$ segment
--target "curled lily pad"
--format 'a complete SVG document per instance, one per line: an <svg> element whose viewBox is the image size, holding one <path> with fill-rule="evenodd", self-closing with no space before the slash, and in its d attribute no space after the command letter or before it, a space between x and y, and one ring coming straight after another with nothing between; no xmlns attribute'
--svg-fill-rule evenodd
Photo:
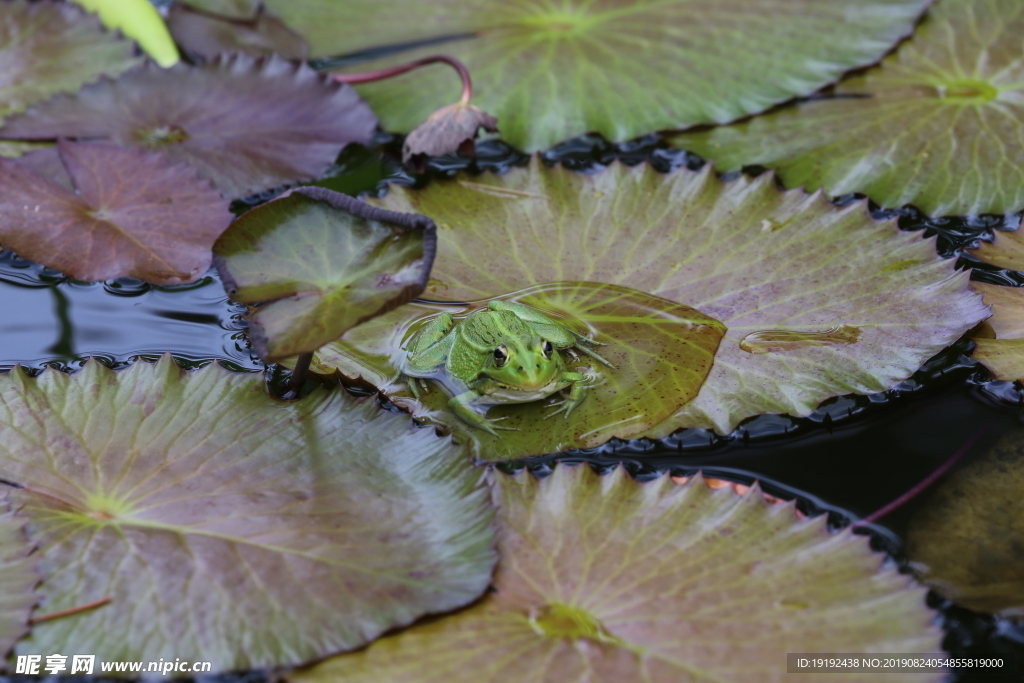
<svg viewBox="0 0 1024 683"><path fill-rule="evenodd" d="M35 571L34 558L28 557L33 548L25 533L26 517L16 514L10 509L6 496L0 493L0 672L4 669L3 662L15 643L29 632L29 620L32 609L39 599L33 588L41 578Z"/></svg>
<svg viewBox="0 0 1024 683"><path fill-rule="evenodd" d="M0 159L0 184L5 188L0 198L0 243L24 257L57 269L79 280L103 280L130 275L156 284L180 284L194 281L206 274L211 264L213 242L232 220L227 201L185 164L170 164L162 155L110 145L62 142L57 145L66 175L55 161L52 151L34 152L19 160ZM76 190L64 185L70 179Z"/></svg>
<svg viewBox="0 0 1024 683"><path fill-rule="evenodd" d="M1020 495L1024 486L1024 430L1018 429L1005 435L987 454L956 471L934 493L912 520L907 535L907 556L914 564L922 580L959 604L977 611L1000 613L1004 616L1019 618L1024 615L1024 566L1021 561L1021 549L1024 544L1024 498Z"/></svg>
<svg viewBox="0 0 1024 683"><path fill-rule="evenodd" d="M314 350L338 338L350 328L411 300L424 291L436 247L435 224L425 216L382 210L336 192L320 188L300 188L245 213L217 242L218 270L232 299L244 303L268 302L250 315L250 332L254 347L263 360L271 362Z"/></svg>
<svg viewBox="0 0 1024 683"><path fill-rule="evenodd" d="M694 308L728 327L699 395L646 434L660 437L682 427L705 427L728 433L745 417L765 413L810 414L823 400L839 394L881 392L908 377L925 361L989 315L986 306L967 286L968 275L936 255L932 241L898 230L894 222L872 221L863 202L836 208L819 195L777 190L770 174L721 182L708 167L697 173L683 169L666 176L647 166L614 165L600 173L583 175L534 162L529 168L430 185L419 191L394 186L386 197L372 202L393 210L419 212L433 217L439 228L438 251L425 299L469 301L500 297L543 282L578 281L616 284Z"/></svg>
<svg viewBox="0 0 1024 683"><path fill-rule="evenodd" d="M824 516L798 521L792 505L768 505L755 487L742 497L730 489L711 491L699 476L685 486L675 486L668 477L639 485L620 470L601 478L588 467L559 467L543 482L524 472L516 478L496 473L493 479L499 503L499 562L492 591L470 609L381 639L363 651L334 658L310 669L285 675L291 683L355 683L383 681L418 683L612 681L745 683L787 681L785 652L938 652L942 635L925 604L925 591L869 550L868 539L846 531L829 535ZM903 681L908 674L871 674L871 681ZM800 680L827 681L835 676L804 674ZM945 675L940 671L915 680L940 681Z"/></svg>
<svg viewBox="0 0 1024 683"><path fill-rule="evenodd" d="M138 64L139 60L133 56L131 43L103 30L98 20L71 4L49 1L28 3L22 0L0 2L0 119L60 92L73 92L83 85L105 75L115 76Z"/></svg>
<svg viewBox="0 0 1024 683"><path fill-rule="evenodd" d="M1007 287L977 282L973 282L970 287L984 295L985 302L992 306L993 314L979 334L974 337L976 347L972 355L989 368L997 379L1007 381L1024 380L1024 288Z"/></svg>
<svg viewBox="0 0 1024 683"><path fill-rule="evenodd" d="M1024 205L1024 55L1019 46L1024 20L1018 0L943 0L935 4L912 39L883 61L880 68L842 82L831 97L817 98L733 126L683 134L674 139L675 144L713 160L721 171L755 164L776 169L788 187L821 188L833 196L859 191L884 207L912 204L931 215L1017 212Z"/></svg>
<svg viewBox="0 0 1024 683"><path fill-rule="evenodd" d="M407 136L403 145L403 161L408 162L413 159L445 155L457 150L461 152L468 151L470 155L480 128L490 132L497 132L497 119L474 106L460 103L444 107L433 113L430 117ZM470 149L466 150L467 144Z"/></svg>
<svg viewBox="0 0 1024 683"><path fill-rule="evenodd" d="M616 285L579 282L545 284L501 296L501 300L524 304L560 321L578 333L599 343L598 353L615 367L610 367L582 353L562 352L568 370L585 375L586 399L568 416L551 412L562 399L559 394L527 403L496 405L487 412L487 418L501 421L502 430L497 436L459 420L449 408L449 399L461 392L443 373L432 379L417 401L412 399L408 383L399 372L411 335L445 311L454 316L457 325L469 312L486 308L488 301L477 301L458 306L417 303L403 307L354 329L317 353L313 370L323 372L340 371L342 375L368 381L415 415L455 430L460 441L471 443L474 454L483 460L507 459L601 445L612 438L630 438L661 422L695 397L709 372L725 328L720 322L690 307Z"/></svg>
<svg viewBox="0 0 1024 683"><path fill-rule="evenodd" d="M490 500L479 479L458 448L369 401L361 403L341 392L319 389L302 401L284 404L269 398L258 376L231 373L215 364L193 373L180 369L167 354L155 366L142 362L117 373L92 360L73 377L50 369L35 379L18 370L0 377L0 478L24 487L12 491L12 501L30 517L39 558L48 571L40 609L51 613L111 596L109 605L40 624L17 647L19 653L88 652L102 660L210 660L214 672L295 664L359 646L426 613L453 609L475 599L488 585L494 558Z"/></svg>
<svg viewBox="0 0 1024 683"><path fill-rule="evenodd" d="M139 146L168 155L173 160L188 163L216 185L227 197L238 197L271 187L317 176L331 164L344 144L368 142L376 126L376 116L351 88L333 82L304 65L274 57L258 60L238 54L221 56L199 67L180 65L164 70L150 64L115 81L105 80L82 89L76 94L54 98L11 120L0 131L0 137L27 139L66 137L103 138L125 146Z"/></svg>
<svg viewBox="0 0 1024 683"><path fill-rule="evenodd" d="M628 139L652 130L731 121L831 83L849 68L873 63L909 32L928 0L860 0L853 9L847 0L821 0L797 3L756 0L630 0L537 2L517 0L359 0L355 2L266 0L267 7L309 40L314 56L448 37L459 38L444 44L442 50L465 63L478 85L473 102L500 119L503 139L525 150L541 149L593 130L612 140ZM390 130L410 131L438 107L454 100L459 92L449 73L437 69L358 87ZM414 59L438 51L437 45L389 57L387 64ZM377 62L359 70L387 65Z"/></svg>
<svg viewBox="0 0 1024 683"><path fill-rule="evenodd" d="M290 59L307 59L309 50L305 39L287 27L278 19L266 13L261 13L251 18L231 20L192 10L186 5L175 4L168 10L167 25L176 42L187 52L210 58L221 52L233 52L238 51L255 56L268 55L275 52Z"/></svg>

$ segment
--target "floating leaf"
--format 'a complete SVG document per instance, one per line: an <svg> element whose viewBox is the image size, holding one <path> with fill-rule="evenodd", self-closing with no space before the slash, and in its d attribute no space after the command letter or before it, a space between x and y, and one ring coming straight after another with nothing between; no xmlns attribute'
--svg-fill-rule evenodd
<svg viewBox="0 0 1024 683"><path fill-rule="evenodd" d="M301 188L245 213L217 242L218 269L232 300L244 303L269 302L250 315L250 334L256 351L267 363L314 350L338 338L350 328L411 300L424 291L436 247L436 227L426 216L392 212L373 207L345 195L321 188Z"/></svg>
<svg viewBox="0 0 1024 683"><path fill-rule="evenodd" d="M33 139L63 137L106 138L126 147L136 145L165 153L173 160L186 162L213 181L226 196L237 197L274 186L319 175L333 162L342 146L352 142L367 143L375 128L376 118L350 87L336 84L304 65L291 63L277 57L259 60L243 55L223 55L197 68L181 65L165 70L150 64L115 81L106 80L86 87L74 96L58 96L9 121L0 133L0 137Z"/></svg>
<svg viewBox="0 0 1024 683"><path fill-rule="evenodd" d="M438 0L360 0L355 2L267 0L266 6L309 40L314 56L455 36L441 50L465 63L475 80L474 103L499 118L504 140L526 150L540 149L593 130L612 140L624 140L655 130L705 123L722 123L764 110L795 95L809 94L854 67L873 63L909 32L928 0L859 0L854 8L847 0L800 2L752 0L610 0L598 3L587 0ZM433 68L408 77L359 86L359 91L382 117L387 129L409 131L459 94L451 73ZM439 51L437 45L389 57L387 64L404 62Z"/></svg>
<svg viewBox="0 0 1024 683"><path fill-rule="evenodd" d="M992 285L980 282L972 282L971 288L984 295L985 302L992 306L993 316L987 320L982 332L973 338L976 346L973 356L989 368L997 379L1008 381L1024 380L1024 289L1020 288Z"/></svg>
<svg viewBox="0 0 1024 683"><path fill-rule="evenodd" d="M919 576L939 592L970 609L1018 618L1024 615L1024 566L1021 561L1021 549L1024 544L1024 496L1024 430L1019 429L1005 435L989 453L957 470L932 495L911 521L907 536L907 555L917 567Z"/></svg>
<svg viewBox="0 0 1024 683"><path fill-rule="evenodd" d="M259 376L230 373L214 364L194 373L179 369L167 354L155 366L140 362L118 374L93 360L72 377L50 369L34 380L19 370L0 377L0 478L22 485L11 497L30 517L41 560L48 568L41 608L50 613L109 596L112 602L94 610L40 624L18 646L18 653L88 652L103 660L200 660L213 662L214 672L295 664L361 645L428 612L450 610L475 599L488 585L494 558L490 503L478 476L450 442L413 427L407 417L380 410L373 401L359 402L342 392L319 389L300 402L285 404L270 399Z"/></svg>
<svg viewBox="0 0 1024 683"><path fill-rule="evenodd" d="M460 392L443 375L430 382L430 388L415 402L399 370L410 335L444 310L460 321L469 312L487 307L487 301L474 301L463 306L412 304L360 326L318 352L313 370L328 373L338 370L347 377L363 377L416 415L454 429L460 441L471 443L474 454L484 460L507 459L602 445L613 437L630 438L660 423L696 396L710 369L725 328L721 323L687 306L615 285L579 282L545 284L501 297L540 310L602 344L598 353L616 367L610 368L582 354L575 360L563 352L568 370L586 375L587 397L569 416L548 416L560 396L521 404L496 405L487 413L490 419L501 419L506 430L495 436L461 421L447 408L450 397Z"/></svg>
<svg viewBox="0 0 1024 683"><path fill-rule="evenodd" d="M167 20L168 27L178 44L187 52L210 58L221 52L244 52L253 56L263 56L275 52L290 59L307 59L309 50L304 38L287 27L276 17L263 13L248 19L230 20L191 10L186 6L176 4L171 6Z"/></svg>
<svg viewBox="0 0 1024 683"><path fill-rule="evenodd" d="M38 152L26 156L42 164L34 167L19 160L0 160L0 184L5 189L0 198L0 243L27 258L57 269L79 280L104 280L128 275L159 284L177 284L195 281L210 269L212 244L232 219L227 202L188 166L169 163L162 155L107 145L59 142L59 154L78 192L35 171L59 171L53 166L52 153Z"/></svg>
<svg viewBox="0 0 1024 683"><path fill-rule="evenodd" d="M777 169L787 187L823 188L831 195L861 192L882 206L896 207L911 203L930 215L1002 213L1024 209L1024 54L1019 46L1024 20L1019 0L941 0L931 10L912 40L882 62L881 68L840 83L833 96L810 100L733 126L684 134L673 139L675 144L713 160L721 172L754 164Z"/></svg>
<svg viewBox="0 0 1024 683"><path fill-rule="evenodd" d="M602 478L587 467L561 467L540 483L529 474L493 476L500 504L499 561L492 591L470 609L381 639L363 651L334 658L314 668L286 675L291 683L345 683L388 681L411 683L502 681L644 681L648 683L703 681L735 682L787 680L785 652L939 652L941 634L924 603L925 591L869 550L868 539L848 531L828 534L824 516L797 521L792 507L765 504L757 487L741 497L729 490L711 491L700 478L678 487L667 477L641 485L620 470ZM904 681L908 674L875 673L871 681ZM800 680L827 681L835 676L806 674ZM940 681L945 675L939 671L914 680Z"/></svg>
<svg viewBox="0 0 1024 683"><path fill-rule="evenodd" d="M974 255L984 261L1001 268L1019 271L1024 271L1024 231L1019 228L1013 231L996 231L992 242L981 241L977 248L971 251Z"/></svg>
<svg viewBox="0 0 1024 683"><path fill-rule="evenodd" d="M139 46L161 67L169 67L179 62L180 58L177 48L158 10L149 0L72 0L99 16L104 25L113 30L118 30L138 42Z"/></svg>
<svg viewBox="0 0 1024 683"><path fill-rule="evenodd" d="M457 103L442 108L430 115L426 122L420 125L407 136L403 145L403 161L407 163L412 159L439 156L465 150L466 145L470 145L469 156L480 128L490 132L497 132L497 119L474 106Z"/></svg>
<svg viewBox="0 0 1024 683"><path fill-rule="evenodd" d="M34 588L41 578L34 569L34 558L30 558L29 554L33 548L25 534L26 518L11 511L5 495L0 494L0 671L4 670L4 660L14 644L29 632L29 620L33 607L39 600Z"/></svg>
<svg viewBox="0 0 1024 683"><path fill-rule="evenodd" d="M255 18L259 12L260 0L177 0L183 4L213 15L235 19L245 20Z"/></svg>
<svg viewBox="0 0 1024 683"><path fill-rule="evenodd" d="M932 241L898 230L894 222L873 222L863 202L836 208L819 195L777 191L770 174L721 182L708 167L698 173L682 170L666 176L644 165L630 168L617 164L597 174L581 175L559 168L547 169L536 159L529 168L453 182L435 182L418 191L394 186L385 198L371 201L389 209L430 214L439 226L439 247L425 299L464 301L489 299L547 282L586 281L618 285L683 304L724 323L728 330L698 396L648 434L663 436L681 427L706 427L728 434L743 418L768 412L805 416L831 395L880 392L910 376L921 364L989 315L979 296L967 290L968 275L936 255ZM848 326L836 343L789 344L786 349L765 353L744 352L739 343L751 334L766 331L821 335L840 326Z"/></svg>
<svg viewBox="0 0 1024 683"><path fill-rule="evenodd" d="M103 75L115 76L136 65L140 61L132 55L131 43L103 30L98 20L68 3L8 1L0 3L0 119L60 92L72 92Z"/></svg>

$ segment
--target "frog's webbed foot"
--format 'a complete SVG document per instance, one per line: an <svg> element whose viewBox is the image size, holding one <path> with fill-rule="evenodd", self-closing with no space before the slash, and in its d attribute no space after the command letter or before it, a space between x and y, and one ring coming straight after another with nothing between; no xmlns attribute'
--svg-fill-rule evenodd
<svg viewBox="0 0 1024 683"><path fill-rule="evenodd" d="M603 346L605 344L584 338L577 341L576 347L583 353L611 368L616 370L616 367L591 348L590 345L594 344Z"/></svg>
<svg viewBox="0 0 1024 683"><path fill-rule="evenodd" d="M508 418L504 417L489 419L472 409L471 404L482 396L474 391L470 390L450 399L448 403L448 408L453 411L458 418L471 426L487 432L498 438L497 430L512 431L519 431L518 428L501 426L494 423Z"/></svg>
<svg viewBox="0 0 1024 683"><path fill-rule="evenodd" d="M410 391L415 399L420 400L420 390L424 393L429 392L429 386L424 378L421 378L413 376L405 376L405 382Z"/></svg>
<svg viewBox="0 0 1024 683"><path fill-rule="evenodd" d="M560 401L548 405L547 408L555 408L551 412L544 416L545 420L563 412L566 420L571 412L582 403L586 395L586 387L583 382L588 378L577 373L564 373L563 378L573 382L567 396Z"/></svg>

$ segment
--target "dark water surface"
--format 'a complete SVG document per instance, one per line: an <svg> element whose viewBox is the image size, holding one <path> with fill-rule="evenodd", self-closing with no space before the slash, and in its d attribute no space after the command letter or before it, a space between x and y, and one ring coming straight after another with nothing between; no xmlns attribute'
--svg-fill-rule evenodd
<svg viewBox="0 0 1024 683"><path fill-rule="evenodd" d="M866 516L913 487L979 432L984 433L965 461L982 454L1004 433L1020 424L1023 393L1013 384L991 381L986 371L969 358L970 342L963 340L928 363L915 376L891 391L870 396L849 396L831 400L806 419L762 415L746 422L725 438L704 430L686 430L659 442L615 442L599 448L500 465L509 472L527 467L542 477L556 460L589 462L600 468L623 462L641 479L669 471L681 474L697 471L743 482L759 480L767 491L796 500L806 512L828 511L832 524L839 526ZM19 363L37 370L48 364L73 371L91 354L116 367L169 351L188 365L216 360L235 370L262 370L244 339L244 307L229 302L214 272L196 284L179 287L154 287L129 278L103 283L80 283L6 252L0 252L0 373ZM474 158L451 156L433 160L423 176L408 175L394 160L400 140L382 135L380 148L347 150L332 171L317 184L351 194L377 191L384 180L416 185L460 171L505 170L529 159L499 142L481 143ZM878 218L900 216L900 228L939 234L938 249L943 256L960 258L961 267L975 267L973 278L1010 286L1024 285L1021 275L986 266L960 254L963 248L999 229L1016 228L1019 215L926 219L912 209L874 212ZM566 142L544 154L544 160L584 172L595 171L617 158L632 164L647 160L662 171L701 166L700 158L669 148L654 135L616 146L592 135ZM1024 628L1009 622L955 608L933 594L932 605L941 608L948 634L946 647L956 653L995 653L1024 660ZM927 492L873 527L874 545L898 557L909 518L928 498ZM271 192L234 204L240 212L275 195ZM968 673L952 681L1000 680L991 674Z"/></svg>

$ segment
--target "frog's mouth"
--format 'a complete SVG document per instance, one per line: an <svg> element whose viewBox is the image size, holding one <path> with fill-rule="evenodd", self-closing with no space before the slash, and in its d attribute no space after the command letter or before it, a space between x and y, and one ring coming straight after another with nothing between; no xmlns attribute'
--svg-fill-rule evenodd
<svg viewBox="0 0 1024 683"><path fill-rule="evenodd" d="M557 377L543 384L532 386L528 385L512 386L496 381L497 388L488 393L488 397L507 402L522 403L536 401L547 397L568 385L567 381L563 382Z"/></svg>

